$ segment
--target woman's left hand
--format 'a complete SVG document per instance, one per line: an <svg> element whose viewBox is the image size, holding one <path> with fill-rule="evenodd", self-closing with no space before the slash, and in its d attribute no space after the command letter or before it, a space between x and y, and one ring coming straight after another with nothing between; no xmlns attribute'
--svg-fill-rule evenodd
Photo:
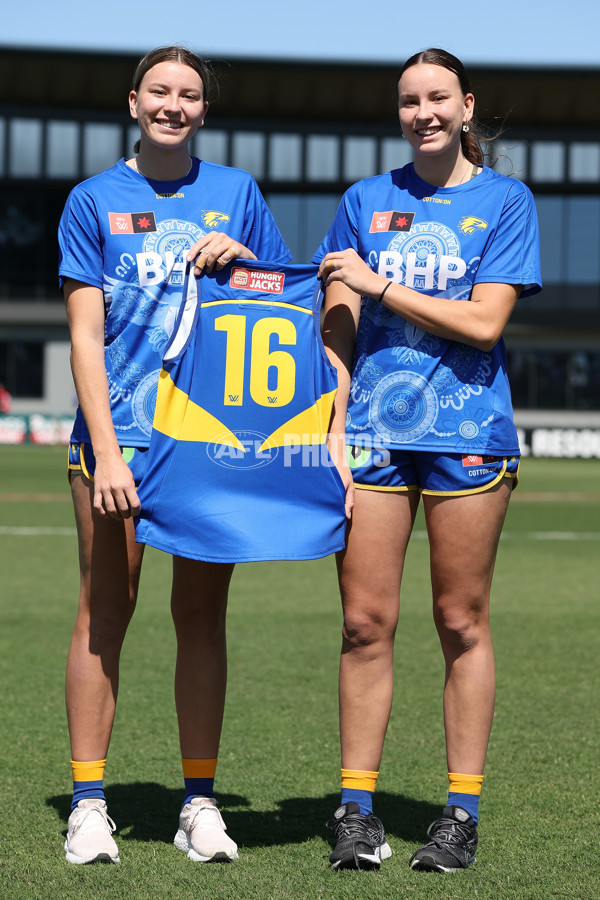
<svg viewBox="0 0 600 900"><path fill-rule="evenodd" d="M337 251L328 253L321 262L319 269L319 276L327 286L337 281L342 283L361 296L369 296L377 298L385 286L386 280L371 269L358 254L354 249L349 248L343 251Z"/></svg>
<svg viewBox="0 0 600 900"><path fill-rule="evenodd" d="M211 231L194 244L185 257L188 262L194 261L194 273L199 276L202 272L211 273L215 267L218 271L235 259L256 259L255 255L245 246L222 232Z"/></svg>

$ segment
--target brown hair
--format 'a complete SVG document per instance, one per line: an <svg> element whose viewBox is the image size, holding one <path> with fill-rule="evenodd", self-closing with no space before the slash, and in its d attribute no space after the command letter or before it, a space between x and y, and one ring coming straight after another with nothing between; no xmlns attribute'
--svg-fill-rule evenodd
<svg viewBox="0 0 600 900"><path fill-rule="evenodd" d="M132 82L132 90L138 91L143 78L150 69L161 62L171 61L186 65L195 70L203 82L204 101L210 101L214 82L214 74L209 63L191 51L179 45L173 45L154 49L144 56L137 65Z"/></svg>
<svg viewBox="0 0 600 900"><path fill-rule="evenodd" d="M469 76L462 62L455 56L447 51L437 48L430 48L413 55L405 62L398 76L398 82L405 71L415 65L424 64L438 65L454 73L458 79L463 96L472 92ZM461 131L461 141L462 151L467 160L478 166L482 166L486 154L482 147L482 143L489 143L492 139L484 135L480 126L474 116L470 122L468 131Z"/></svg>

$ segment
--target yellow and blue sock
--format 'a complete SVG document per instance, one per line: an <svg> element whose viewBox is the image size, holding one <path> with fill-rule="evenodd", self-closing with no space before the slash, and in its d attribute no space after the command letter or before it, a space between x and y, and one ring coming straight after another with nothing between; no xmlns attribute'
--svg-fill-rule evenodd
<svg viewBox="0 0 600 900"><path fill-rule="evenodd" d="M373 812L373 797L379 772L377 771L353 770L341 768L341 782L342 786L341 797L341 804L343 805L350 801L354 801L358 804L361 814L367 815Z"/></svg>
<svg viewBox="0 0 600 900"><path fill-rule="evenodd" d="M483 775L470 775L448 772L449 788L447 805L452 806L458 806L465 810L473 819L477 824L479 816L479 804Z"/></svg>
<svg viewBox="0 0 600 900"><path fill-rule="evenodd" d="M211 759L196 759L182 758L182 763L185 786L185 794L183 804L189 803L195 797L200 796L214 798L214 784L217 762L217 758Z"/></svg>
<svg viewBox="0 0 600 900"><path fill-rule="evenodd" d="M103 786L104 771L106 763L106 759L97 761L79 761L71 760L71 764L73 776L73 796L71 809L75 808L80 800L84 799L93 798L106 799Z"/></svg>

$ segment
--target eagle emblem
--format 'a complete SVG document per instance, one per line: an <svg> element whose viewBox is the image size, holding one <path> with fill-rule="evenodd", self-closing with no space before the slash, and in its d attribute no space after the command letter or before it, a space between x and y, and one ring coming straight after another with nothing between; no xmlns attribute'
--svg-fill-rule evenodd
<svg viewBox="0 0 600 900"><path fill-rule="evenodd" d="M488 227L488 223L484 220L475 216L464 216L459 223L459 230L464 234L471 234L478 230L484 231Z"/></svg>
<svg viewBox="0 0 600 900"><path fill-rule="evenodd" d="M227 214L213 210L203 210L201 217L201 224L210 230L215 230L221 225L229 221L231 217Z"/></svg>

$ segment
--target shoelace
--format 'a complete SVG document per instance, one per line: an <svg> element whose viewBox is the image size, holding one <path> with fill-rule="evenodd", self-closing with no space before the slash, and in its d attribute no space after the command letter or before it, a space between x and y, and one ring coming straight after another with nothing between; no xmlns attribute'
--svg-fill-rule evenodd
<svg viewBox="0 0 600 900"><path fill-rule="evenodd" d="M453 844L457 845L469 842L472 838L472 829L465 823L461 823L452 818L442 817L429 826L427 833L431 840L438 848L447 852L454 856L457 861L461 862L460 856L452 846L447 846ZM466 849L462 846L460 849Z"/></svg>
<svg viewBox="0 0 600 900"><path fill-rule="evenodd" d="M79 814L74 821L73 832L80 830L89 816L94 813L99 814L106 824L111 834L116 831L116 826L114 822L110 817L105 809L97 806L94 806L78 810Z"/></svg>
<svg viewBox="0 0 600 900"><path fill-rule="evenodd" d="M196 825L201 814L207 812L212 813L214 819L215 817L220 827L225 827L218 809L215 805L206 805L196 808L189 821L189 829L192 830Z"/></svg>
<svg viewBox="0 0 600 900"><path fill-rule="evenodd" d="M341 819L329 822L328 825L335 833L338 838L344 836L344 837L363 836L366 830L370 834L370 830L363 816L355 813L349 813Z"/></svg>

